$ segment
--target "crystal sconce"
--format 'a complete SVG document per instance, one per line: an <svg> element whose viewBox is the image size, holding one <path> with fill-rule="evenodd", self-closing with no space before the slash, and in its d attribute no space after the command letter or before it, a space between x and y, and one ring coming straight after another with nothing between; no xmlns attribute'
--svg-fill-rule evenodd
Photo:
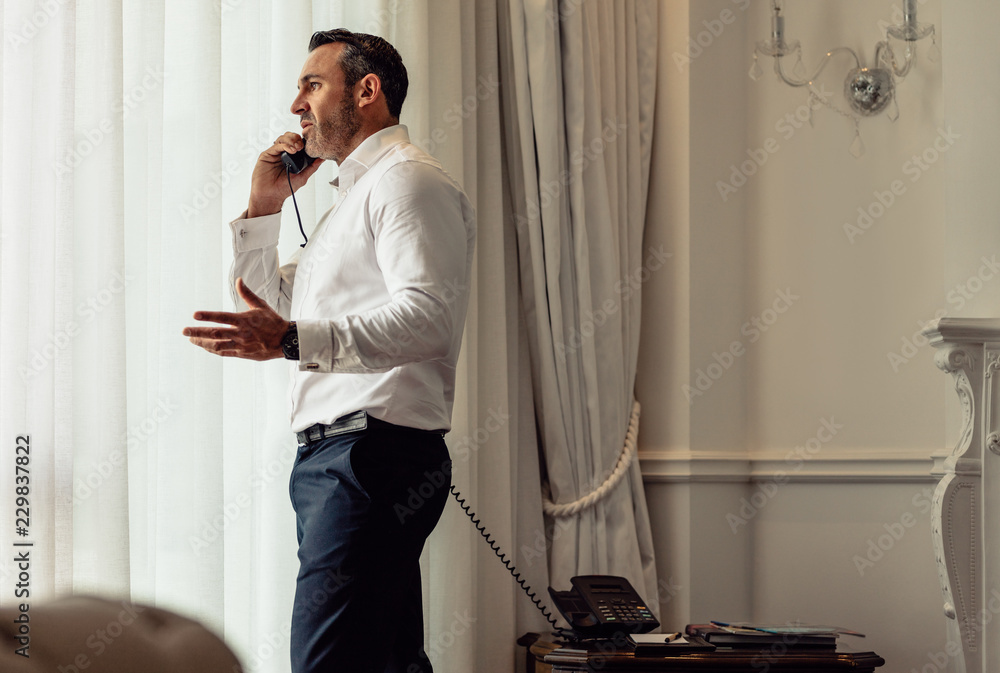
<svg viewBox="0 0 1000 673"><path fill-rule="evenodd" d="M857 52L847 47L839 47L827 52L812 75L806 73L801 58L802 47L797 40L786 41L784 28L785 18L782 13L782 0L772 0L771 38L758 42L754 51L750 77L757 81L764 73L758 61L759 54L774 58L774 71L780 80L793 87L807 87L810 92L810 112L814 100L853 121L856 136L851 146L851 153L858 158L865 153L858 126L860 118L876 115L885 111L892 122L898 118L899 112L895 97L896 84L908 74L916 58L916 42L931 36L932 45L928 53L928 59L936 63L941 56L936 43L935 26L917 22L916 0L904 0L903 22L886 28L886 37L875 46L875 66L870 68L863 66ZM851 111L843 111L818 93L812 84L834 56L839 54L848 54L853 58L854 66L847 75L844 85L844 93ZM785 56L796 55L796 62L790 75L785 68ZM890 38L900 42L899 51L894 50Z"/></svg>

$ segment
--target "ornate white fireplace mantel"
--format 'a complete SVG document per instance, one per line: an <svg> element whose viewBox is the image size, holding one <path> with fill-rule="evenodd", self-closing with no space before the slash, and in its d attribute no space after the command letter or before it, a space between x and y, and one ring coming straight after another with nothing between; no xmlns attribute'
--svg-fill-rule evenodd
<svg viewBox="0 0 1000 673"><path fill-rule="evenodd" d="M935 362L939 368L952 375L962 411L962 422L956 447L939 468L940 480L935 490L932 525L937 566L944 597L944 610L948 618L948 642L951 647L961 646L962 652L956 659L958 673L987 673L1000 670L1000 319L962 319L945 317L931 324L923 332L936 349Z"/></svg>

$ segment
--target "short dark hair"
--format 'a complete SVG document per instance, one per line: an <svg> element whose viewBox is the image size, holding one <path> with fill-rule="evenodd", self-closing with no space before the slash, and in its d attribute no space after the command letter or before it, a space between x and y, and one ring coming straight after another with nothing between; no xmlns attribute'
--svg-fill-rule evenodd
<svg viewBox="0 0 1000 673"><path fill-rule="evenodd" d="M308 49L310 53L320 46L332 43L341 43L345 45L340 57L340 64L345 75L345 86L352 87L367 74L372 73L379 77L390 115L398 120L407 93L408 83L407 71L397 50L388 42L380 37L368 34L352 32L343 28L324 31L318 31L312 35Z"/></svg>

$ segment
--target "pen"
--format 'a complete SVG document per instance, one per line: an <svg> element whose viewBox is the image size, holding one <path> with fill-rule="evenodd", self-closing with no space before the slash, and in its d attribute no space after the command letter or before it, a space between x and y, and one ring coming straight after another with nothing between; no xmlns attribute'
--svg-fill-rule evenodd
<svg viewBox="0 0 1000 673"><path fill-rule="evenodd" d="M677 639L682 635L678 632L673 632L675 633L671 633L666 636L666 642L668 643L672 642Z"/></svg>

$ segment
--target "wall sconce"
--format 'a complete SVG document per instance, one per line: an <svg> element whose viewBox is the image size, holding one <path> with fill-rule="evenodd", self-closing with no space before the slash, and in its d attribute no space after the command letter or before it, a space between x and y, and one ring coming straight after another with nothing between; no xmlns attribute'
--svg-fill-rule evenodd
<svg viewBox="0 0 1000 673"><path fill-rule="evenodd" d="M865 151L858 126L861 117L874 116L886 110L891 121L898 119L899 111L895 96L896 83L908 74L916 58L916 42L930 36L933 42L927 58L932 62L937 62L941 56L936 43L935 26L917 22L917 0L904 0L902 23L887 26L885 38L875 45L875 67L865 68L855 50L847 47L838 47L826 53L816 70L810 75L806 73L801 58L802 48L797 40L785 41L785 18L782 14L782 0L772 0L771 39L757 42L753 55L753 64L748 75L757 81L764 73L758 61L759 54L774 58L774 71L780 80L793 87L808 87L810 94L810 124L813 100L854 121L855 137L850 149L852 155L859 159ZM850 107L850 112L844 112L816 92L812 82L821 74L831 58L841 53L853 56L854 66L848 73L844 85L844 93ZM783 57L793 54L797 57L790 76L786 71ZM903 42L900 55L893 49L890 38Z"/></svg>

